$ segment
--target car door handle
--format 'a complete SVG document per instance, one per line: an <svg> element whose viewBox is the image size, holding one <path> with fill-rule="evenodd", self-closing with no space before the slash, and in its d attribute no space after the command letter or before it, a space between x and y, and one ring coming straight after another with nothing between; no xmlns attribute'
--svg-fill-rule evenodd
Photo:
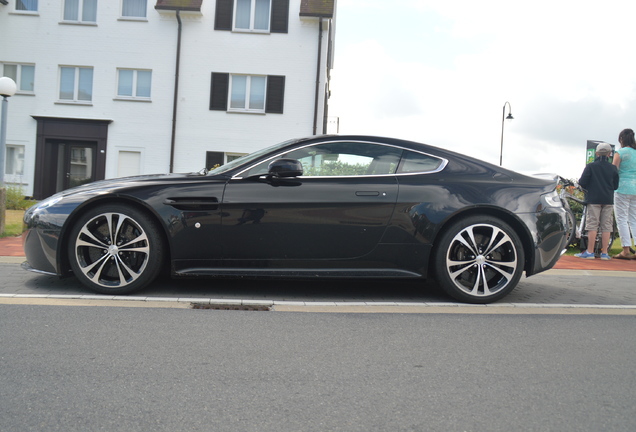
<svg viewBox="0 0 636 432"><path fill-rule="evenodd" d="M379 196L381 192L377 191L356 191L356 196Z"/></svg>

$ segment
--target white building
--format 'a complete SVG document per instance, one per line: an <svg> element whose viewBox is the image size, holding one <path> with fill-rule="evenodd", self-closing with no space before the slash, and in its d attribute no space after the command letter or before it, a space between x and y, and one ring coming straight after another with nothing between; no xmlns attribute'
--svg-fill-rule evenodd
<svg viewBox="0 0 636 432"><path fill-rule="evenodd" d="M21 186L25 194L40 199L72 186L94 180L139 174L198 171L286 139L325 133L335 19L335 0L0 0L0 33L4 42L0 51L0 73L17 81L18 93L9 99L5 183Z"/></svg>

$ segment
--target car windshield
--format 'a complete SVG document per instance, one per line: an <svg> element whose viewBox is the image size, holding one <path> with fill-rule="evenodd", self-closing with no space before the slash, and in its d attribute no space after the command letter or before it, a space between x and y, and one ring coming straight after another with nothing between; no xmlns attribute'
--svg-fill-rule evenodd
<svg viewBox="0 0 636 432"><path fill-rule="evenodd" d="M228 172L235 168L245 164L248 164L271 152L273 152L280 148L284 147L291 143L297 141L297 139L291 139L263 149L257 151L241 157L208 172L213 175L222 174Z"/></svg>

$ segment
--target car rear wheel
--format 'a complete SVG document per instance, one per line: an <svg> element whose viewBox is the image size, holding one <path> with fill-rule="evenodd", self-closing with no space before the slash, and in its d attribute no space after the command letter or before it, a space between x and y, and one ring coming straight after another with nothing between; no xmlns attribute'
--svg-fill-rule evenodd
<svg viewBox="0 0 636 432"><path fill-rule="evenodd" d="M69 237L68 250L70 265L77 278L93 291L106 294L126 294L143 288L155 279L161 270L164 259L162 240L159 229L154 221L138 210L122 205L103 205L86 212L74 225Z"/></svg>
<svg viewBox="0 0 636 432"><path fill-rule="evenodd" d="M437 280L443 290L448 294L458 300L471 303L488 303L501 299L516 287L524 268L524 252L519 237L509 225L497 218L486 216L472 216L457 221L442 235L434 257Z"/></svg>

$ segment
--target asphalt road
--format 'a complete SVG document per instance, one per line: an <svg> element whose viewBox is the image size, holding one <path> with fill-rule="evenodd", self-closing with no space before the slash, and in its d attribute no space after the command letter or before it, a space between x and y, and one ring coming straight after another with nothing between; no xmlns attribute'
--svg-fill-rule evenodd
<svg viewBox="0 0 636 432"><path fill-rule="evenodd" d="M463 306L453 302L433 285L414 282L383 281L161 280L131 297L95 296L74 280L24 272L16 262L0 261L0 431L25 431L387 431L636 431L636 374L632 365L636 344L636 290L634 273L554 270L522 280L517 289L502 301L489 306ZM272 304L274 312L190 309L192 303Z"/></svg>
<svg viewBox="0 0 636 432"><path fill-rule="evenodd" d="M529 315L290 313L148 308L32 306L0 304L0 428L3 432L32 431L327 431L621 431L636 430L636 376L633 365L636 348L635 316L593 315Z"/></svg>

